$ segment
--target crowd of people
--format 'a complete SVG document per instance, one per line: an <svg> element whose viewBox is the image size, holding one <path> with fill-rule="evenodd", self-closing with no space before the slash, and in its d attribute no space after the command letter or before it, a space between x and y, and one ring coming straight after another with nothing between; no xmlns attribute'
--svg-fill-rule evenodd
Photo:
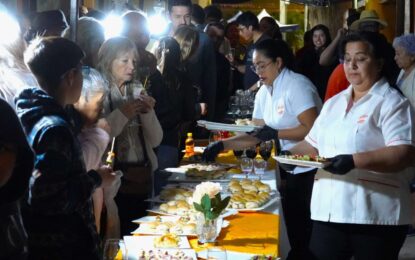
<svg viewBox="0 0 415 260"><path fill-rule="evenodd" d="M405 239L409 226L415 222L415 172L413 162L415 137L415 34L407 34L395 38L391 45L379 31L388 25L372 10L357 11L353 9L346 11L344 25L332 40L328 27L319 23L305 34L304 47L295 53L285 41L274 19L266 17L260 21L251 11L243 12L233 23L225 24L220 9L213 5L202 8L188 0L171 0L168 4L169 28L152 42L145 14L138 10L128 10L120 16L123 23L119 36L106 39L99 11L87 13L78 20L76 42L69 40L70 29L62 10L43 11L28 18L30 26L25 27L22 22L16 40L0 43L0 121L3 126L0 133L0 259L100 259L102 239L119 237L130 233L135 227L132 220L144 214L149 206L145 199L159 193L169 177L162 169L179 165L185 133L195 130L195 120L202 118L215 121L225 121L230 96L238 89L256 92L252 121L262 129L209 144L202 155L204 160L212 162L221 151L231 149L239 150L272 140L280 144L280 154L320 155L331 162L323 170L279 164L280 190L285 221L291 249L287 259L396 259ZM244 47L239 37L250 44Z"/></svg>

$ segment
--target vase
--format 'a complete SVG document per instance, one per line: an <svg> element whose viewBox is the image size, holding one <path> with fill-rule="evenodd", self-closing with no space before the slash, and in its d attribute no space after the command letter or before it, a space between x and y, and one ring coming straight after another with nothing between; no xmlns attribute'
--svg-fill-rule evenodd
<svg viewBox="0 0 415 260"><path fill-rule="evenodd" d="M215 242L218 235L217 224L217 219L211 220L209 220L205 219L203 215L199 215L197 219L196 226L196 231L198 238L199 243L211 243Z"/></svg>

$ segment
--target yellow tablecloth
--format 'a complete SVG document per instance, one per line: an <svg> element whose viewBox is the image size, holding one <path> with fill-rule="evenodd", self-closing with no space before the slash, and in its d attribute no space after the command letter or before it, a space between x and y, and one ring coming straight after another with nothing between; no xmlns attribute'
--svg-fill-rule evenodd
<svg viewBox="0 0 415 260"><path fill-rule="evenodd" d="M220 246L229 251L262 255L261 254L278 256L278 243L279 239L278 235L279 225L279 216L271 213L257 212L259 213L240 213L237 215L226 218L230 221L230 225L226 228L222 229L220 236L217 239L215 246ZM199 245L196 238L190 238L189 241L191 245L197 252L214 245Z"/></svg>

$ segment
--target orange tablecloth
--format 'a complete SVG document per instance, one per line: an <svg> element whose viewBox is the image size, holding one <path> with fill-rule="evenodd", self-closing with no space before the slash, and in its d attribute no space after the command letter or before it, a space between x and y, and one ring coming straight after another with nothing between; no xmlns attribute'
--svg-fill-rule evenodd
<svg viewBox="0 0 415 260"><path fill-rule="evenodd" d="M259 213L240 213L237 215L226 218L230 221L230 225L226 228L222 229L220 236L217 239L215 246L220 246L229 251L241 252L242 253L273 255L278 256L279 228L279 216L271 213L257 212ZM210 246L211 245L198 245L197 238L190 238L189 241L193 249L200 251Z"/></svg>

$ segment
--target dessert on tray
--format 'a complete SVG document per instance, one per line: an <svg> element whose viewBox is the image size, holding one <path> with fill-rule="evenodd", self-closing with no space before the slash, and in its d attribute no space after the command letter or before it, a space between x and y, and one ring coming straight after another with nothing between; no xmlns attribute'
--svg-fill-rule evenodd
<svg viewBox="0 0 415 260"><path fill-rule="evenodd" d="M264 183L259 180L252 180L246 179L238 181L234 179L229 182L228 189L232 195L229 205L230 208L239 209L251 209L258 208L263 205L269 200L271 196L270 192L271 192L270 186Z"/></svg>
<svg viewBox="0 0 415 260"><path fill-rule="evenodd" d="M175 248L179 246L179 239L176 235L168 233L169 234L167 234L154 238L154 246L158 248Z"/></svg>

